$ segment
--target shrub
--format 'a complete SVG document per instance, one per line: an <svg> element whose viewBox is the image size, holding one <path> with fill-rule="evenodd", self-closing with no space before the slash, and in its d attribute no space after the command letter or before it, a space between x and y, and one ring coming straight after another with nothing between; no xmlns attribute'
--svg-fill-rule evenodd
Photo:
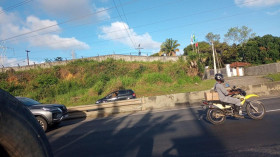
<svg viewBox="0 0 280 157"><path fill-rule="evenodd" d="M132 77L125 76L120 78L122 83L122 86L126 88L129 87L134 86L136 83L136 79L132 78Z"/></svg>
<svg viewBox="0 0 280 157"><path fill-rule="evenodd" d="M52 85L57 84L58 80L55 76L48 74L42 74L44 75L39 75L36 79L36 80L40 87L47 87Z"/></svg>
<svg viewBox="0 0 280 157"><path fill-rule="evenodd" d="M132 71L132 76L135 78L140 78L143 72L144 73L147 69L147 67L143 65L140 65L138 69L136 69L133 73Z"/></svg>
<svg viewBox="0 0 280 157"><path fill-rule="evenodd" d="M150 74L145 74L143 77L144 81L150 84L158 83L161 82L166 83L170 83L172 82L172 78L168 75L167 74L153 73L148 73Z"/></svg>
<svg viewBox="0 0 280 157"><path fill-rule="evenodd" d="M101 80L97 82L96 82L93 87L94 91L96 91L98 94L99 95L103 92L104 84Z"/></svg>

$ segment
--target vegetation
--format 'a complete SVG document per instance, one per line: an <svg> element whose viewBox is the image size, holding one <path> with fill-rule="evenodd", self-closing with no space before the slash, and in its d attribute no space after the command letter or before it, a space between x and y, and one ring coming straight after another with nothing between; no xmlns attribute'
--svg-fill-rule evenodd
<svg viewBox="0 0 280 157"><path fill-rule="evenodd" d="M16 96L24 96L36 99L44 103L61 103L69 106L85 104L92 104L98 99L103 97L113 91L120 89L133 89L136 93L138 97L147 96L151 96L174 93L195 91L209 89L212 87L215 81L211 80L201 81L203 75L205 64L213 68L212 47L213 42L220 69L223 65L238 61L242 61L257 65L276 62L280 60L280 37L276 37L271 35L266 35L262 37L256 36L247 26L240 27L231 27L225 35L226 42L220 42L220 35L210 32L205 36L207 42L203 42L196 43L194 51L194 45L189 45L184 48L184 57L180 57L177 62L128 62L110 59L101 62L84 60L79 60L64 66L57 66L47 69L36 69L20 72L16 72L12 70L0 74L0 87ZM180 45L177 40L170 38L161 44L161 51L151 56L160 56L164 54L171 56L177 53ZM279 74L267 76L277 81L280 80ZM62 61L62 57L56 57L53 61ZM52 59L45 59L46 62L52 62Z"/></svg>
<svg viewBox="0 0 280 157"><path fill-rule="evenodd" d="M209 89L213 86L214 82L213 80L202 81L200 77L195 75L200 74L197 66L191 66L191 62L182 57L178 62L127 62L120 60L109 59L101 62L84 60L79 60L64 66L57 66L47 69L35 69L27 71L22 71L16 72L12 70L5 73L0 73L0 88L5 90L16 96L22 96L29 97L44 103L57 103L64 104L68 106L90 104L94 104L96 100L101 98L113 91L120 89L132 89L136 92L137 97L161 95L166 94L204 90ZM193 58L193 62L197 62L197 58Z"/></svg>
<svg viewBox="0 0 280 157"><path fill-rule="evenodd" d="M161 47L160 52L167 55L168 56L172 56L173 54L177 54L175 53L179 51L178 47L180 46L180 45L177 40L173 40L172 38L168 38L170 39L166 39L166 41L162 43Z"/></svg>
<svg viewBox="0 0 280 157"><path fill-rule="evenodd" d="M225 36L226 42L221 43L219 40L221 35L215 34L211 32L207 34L205 38L207 42L198 42L199 48L199 53L203 54L205 61L205 65L210 65L208 66L213 67L212 50L211 44L214 43L214 48L217 53L218 63L220 63L220 67L224 67L224 64L229 64L233 62L237 62L241 61L250 63L254 65L273 63L280 60L280 37L276 37L271 35L266 35L262 37L258 36L255 37L255 33L252 33L252 30L244 26L240 28L236 27L230 28ZM184 48L184 55L188 56L194 52L192 45L188 45L188 46Z"/></svg>
<svg viewBox="0 0 280 157"><path fill-rule="evenodd" d="M270 78L274 81L280 81L280 73L275 73L277 74L270 74L265 77Z"/></svg>

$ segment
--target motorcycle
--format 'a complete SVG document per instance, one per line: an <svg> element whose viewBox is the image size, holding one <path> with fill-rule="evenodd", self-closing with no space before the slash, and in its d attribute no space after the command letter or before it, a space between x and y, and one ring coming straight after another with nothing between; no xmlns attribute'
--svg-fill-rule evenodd
<svg viewBox="0 0 280 157"><path fill-rule="evenodd" d="M255 97L259 97L258 95L254 94L245 95L247 93L243 90L234 86L230 91L235 93L237 93L231 96L240 99L241 103L241 105L240 114L244 115L244 113L248 113L246 114L251 118L255 120L259 120L264 118L265 112L265 108L262 102L261 102L257 100L249 100L250 98ZM225 103L218 100L213 100L207 101L207 100L203 102L204 106L205 107L203 108L207 110L207 120L213 124L216 125L224 123L226 119L226 117L236 117L235 109L235 105L233 104ZM242 110L245 109L245 111Z"/></svg>

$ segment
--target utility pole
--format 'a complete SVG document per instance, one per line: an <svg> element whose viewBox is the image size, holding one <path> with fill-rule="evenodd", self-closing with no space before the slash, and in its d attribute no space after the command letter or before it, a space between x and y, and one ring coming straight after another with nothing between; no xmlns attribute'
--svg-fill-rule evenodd
<svg viewBox="0 0 280 157"><path fill-rule="evenodd" d="M216 66L215 55L214 44L212 40L212 44L213 56L214 70L214 74L218 73L217 72Z"/></svg>
<svg viewBox="0 0 280 157"><path fill-rule="evenodd" d="M5 46L5 42L1 42L0 45L0 64L3 65L4 65L6 58L7 58L6 53L7 50L10 49L14 52L14 49L10 47Z"/></svg>
<svg viewBox="0 0 280 157"><path fill-rule="evenodd" d="M138 55L141 56L141 49L144 49L140 47L140 43L138 46L139 47L135 49L138 49Z"/></svg>
<svg viewBox="0 0 280 157"><path fill-rule="evenodd" d="M29 67L29 58L28 53L31 51L27 50L26 49L27 57L27 61Z"/></svg>
<svg viewBox="0 0 280 157"><path fill-rule="evenodd" d="M74 50L73 49L71 53L72 55L72 60L76 59L76 54Z"/></svg>

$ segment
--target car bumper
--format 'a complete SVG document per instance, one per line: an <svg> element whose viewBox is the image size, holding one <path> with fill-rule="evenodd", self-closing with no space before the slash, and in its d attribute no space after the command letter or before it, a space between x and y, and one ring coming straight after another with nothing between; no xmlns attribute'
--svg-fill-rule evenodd
<svg viewBox="0 0 280 157"><path fill-rule="evenodd" d="M61 114L62 115L57 115L57 116L53 118L53 122L57 122L56 123L61 121L65 119L69 116L68 113L63 115Z"/></svg>

